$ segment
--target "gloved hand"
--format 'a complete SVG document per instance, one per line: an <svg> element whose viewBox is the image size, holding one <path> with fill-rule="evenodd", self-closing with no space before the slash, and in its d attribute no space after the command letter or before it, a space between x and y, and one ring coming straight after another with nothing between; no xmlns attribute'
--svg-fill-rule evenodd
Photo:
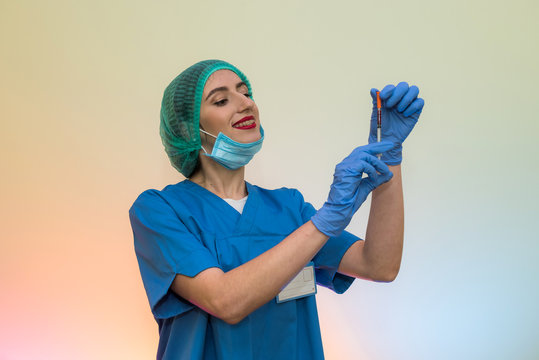
<svg viewBox="0 0 539 360"><path fill-rule="evenodd" d="M424 105L424 100L417 97L419 93L419 89L415 86L409 87L406 82L401 82L396 87L392 85L387 85L380 93L380 97L382 101L382 113L381 136L382 141L390 141L396 144L395 148L387 152L382 154L381 160L388 165L399 165L402 161L402 144L412 130L418 120ZM369 144L377 142L377 118L376 93L378 90L373 88L370 93L373 100L373 110L371 118L371 123L369 139Z"/></svg>
<svg viewBox="0 0 539 360"><path fill-rule="evenodd" d="M334 179L327 200L317 213L310 219L318 230L330 237L339 236L349 223L354 214L365 200L370 192L378 186L388 181L392 178L393 174L385 164L374 155L385 152L393 148L396 145L387 141L380 142L358 147L352 151L350 155L335 167ZM362 178L364 171L369 177Z"/></svg>

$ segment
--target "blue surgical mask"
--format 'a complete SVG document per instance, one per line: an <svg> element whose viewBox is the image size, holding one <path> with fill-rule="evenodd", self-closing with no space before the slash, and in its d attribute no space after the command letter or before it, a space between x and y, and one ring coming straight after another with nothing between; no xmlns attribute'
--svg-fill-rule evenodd
<svg viewBox="0 0 539 360"><path fill-rule="evenodd" d="M264 137L264 132L262 127L260 127L261 138L257 141L249 143L241 143L237 142L220 132L217 137L201 129L198 129L202 132L215 138L216 140L211 155L202 147L205 153L205 155L210 157L226 168L234 170L246 165L261 148Z"/></svg>

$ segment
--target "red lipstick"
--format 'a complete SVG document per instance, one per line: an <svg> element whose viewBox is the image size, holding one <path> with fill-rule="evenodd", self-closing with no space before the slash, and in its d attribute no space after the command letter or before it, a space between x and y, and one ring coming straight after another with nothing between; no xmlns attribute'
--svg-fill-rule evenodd
<svg viewBox="0 0 539 360"><path fill-rule="evenodd" d="M236 128L237 129L250 129L256 127L256 122L253 122L250 124L242 126L241 123L246 122L252 120L254 121L254 116L246 116L233 124L232 126Z"/></svg>

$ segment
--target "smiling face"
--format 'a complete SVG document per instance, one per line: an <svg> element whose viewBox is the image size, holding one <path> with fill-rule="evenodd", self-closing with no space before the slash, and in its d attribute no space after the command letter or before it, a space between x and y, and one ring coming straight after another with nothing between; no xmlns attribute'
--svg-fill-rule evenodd
<svg viewBox="0 0 539 360"><path fill-rule="evenodd" d="M239 78L237 74L229 70L218 70L209 77L204 88L201 102L200 115L200 125L203 130L216 136L221 132L237 142L244 143L255 142L261 138L259 114L258 109L255 103L251 98L247 85ZM201 132L202 146L213 145L215 139ZM206 148L209 152L212 150Z"/></svg>

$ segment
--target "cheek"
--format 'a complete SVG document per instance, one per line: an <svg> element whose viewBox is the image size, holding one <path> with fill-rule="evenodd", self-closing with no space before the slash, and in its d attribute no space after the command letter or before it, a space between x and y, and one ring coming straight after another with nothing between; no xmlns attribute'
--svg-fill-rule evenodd
<svg viewBox="0 0 539 360"><path fill-rule="evenodd" d="M200 124L203 129L210 132L212 131L215 132L222 129L223 125L227 123L227 113L224 108L212 107L214 108L201 109L200 118Z"/></svg>
<svg viewBox="0 0 539 360"><path fill-rule="evenodd" d="M216 111L210 107L202 107L200 111L200 123L203 125L208 125L215 121L215 119L217 115Z"/></svg>

